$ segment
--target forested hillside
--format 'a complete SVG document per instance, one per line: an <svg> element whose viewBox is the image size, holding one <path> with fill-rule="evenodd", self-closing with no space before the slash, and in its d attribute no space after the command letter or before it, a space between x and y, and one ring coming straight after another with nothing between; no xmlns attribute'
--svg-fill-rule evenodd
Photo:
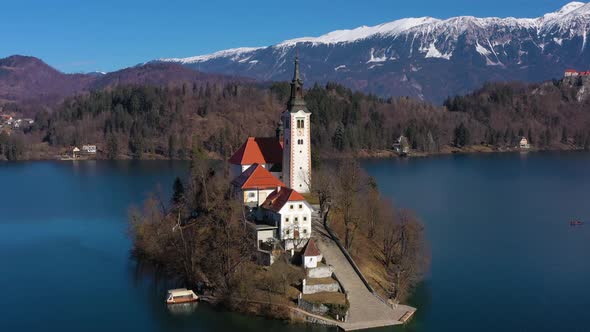
<svg viewBox="0 0 590 332"><path fill-rule="evenodd" d="M176 87L126 86L94 92L87 95L67 99L59 109L52 113L42 112L38 114L34 125L23 133L0 136L0 153L7 159L45 158L68 147L86 144L98 144L100 158L162 158L185 159L192 149L198 149L214 157L227 158L249 136L273 136L280 113L284 110L289 91L287 83L277 83L270 86L263 86L246 83L223 84L186 84ZM450 147L463 148L474 145L488 145L495 149L515 146L521 136L527 136L536 147L543 149L553 148L568 149L589 147L590 141L590 103L587 98L580 99L580 86L557 81L538 85L513 84L487 84L483 89L466 96L450 98L440 107L406 97L385 99L352 91L337 84L317 85L307 90L305 98L312 113L314 157L342 154L388 150L400 135L406 135L415 150L427 153L448 152Z"/></svg>

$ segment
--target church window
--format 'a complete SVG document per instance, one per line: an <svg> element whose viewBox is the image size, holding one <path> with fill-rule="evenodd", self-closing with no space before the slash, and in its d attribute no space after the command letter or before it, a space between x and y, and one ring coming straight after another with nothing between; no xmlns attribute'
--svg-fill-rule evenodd
<svg viewBox="0 0 590 332"><path fill-rule="evenodd" d="M294 207L291 203L290 208L291 209L295 208Z"/></svg>
<svg viewBox="0 0 590 332"><path fill-rule="evenodd" d="M304 127L304 119L297 119L297 128L299 129L303 129Z"/></svg>
<svg viewBox="0 0 590 332"><path fill-rule="evenodd" d="M307 217L303 217L303 220L306 221L307 221Z"/></svg>
<svg viewBox="0 0 590 332"><path fill-rule="evenodd" d="M288 235L290 234L290 230L286 230L285 234L286 232L286 235Z"/></svg>
<svg viewBox="0 0 590 332"><path fill-rule="evenodd" d="M293 221L298 222L298 217L295 217L295 220Z"/></svg>
<svg viewBox="0 0 590 332"><path fill-rule="evenodd" d="M305 229L304 228L303 233L307 233L307 229Z"/></svg>
<svg viewBox="0 0 590 332"><path fill-rule="evenodd" d="M289 222L289 218L288 217L284 220L287 222Z"/></svg>
<svg viewBox="0 0 590 332"><path fill-rule="evenodd" d="M252 192L248 194L249 199L250 198L254 198L256 196L254 192L253 194Z"/></svg>
<svg viewBox="0 0 590 332"><path fill-rule="evenodd" d="M303 207L303 205L301 204L299 204L299 209L302 209Z"/></svg>

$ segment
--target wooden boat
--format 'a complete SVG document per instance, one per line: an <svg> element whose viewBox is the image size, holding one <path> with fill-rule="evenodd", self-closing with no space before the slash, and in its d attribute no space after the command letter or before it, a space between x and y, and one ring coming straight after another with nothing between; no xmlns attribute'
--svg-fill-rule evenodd
<svg viewBox="0 0 590 332"><path fill-rule="evenodd" d="M584 224L583 222L578 220L575 220L570 222L570 226L579 226Z"/></svg>
<svg viewBox="0 0 590 332"><path fill-rule="evenodd" d="M166 299L166 304L175 304L195 302L200 298L191 290L184 288L169 290Z"/></svg>

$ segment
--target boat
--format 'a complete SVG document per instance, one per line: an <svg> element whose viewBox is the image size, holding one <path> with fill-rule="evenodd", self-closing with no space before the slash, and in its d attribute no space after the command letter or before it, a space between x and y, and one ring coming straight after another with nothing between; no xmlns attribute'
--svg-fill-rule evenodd
<svg viewBox="0 0 590 332"><path fill-rule="evenodd" d="M578 220L575 220L570 222L570 226L579 226L584 224L583 222Z"/></svg>
<svg viewBox="0 0 590 332"><path fill-rule="evenodd" d="M166 304L175 304L195 302L200 298L191 290L184 288L179 289L173 289L168 291L166 299Z"/></svg>

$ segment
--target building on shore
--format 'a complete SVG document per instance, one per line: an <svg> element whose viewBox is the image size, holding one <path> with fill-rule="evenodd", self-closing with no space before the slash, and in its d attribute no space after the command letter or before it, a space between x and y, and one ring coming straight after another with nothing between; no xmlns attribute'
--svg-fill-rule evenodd
<svg viewBox="0 0 590 332"><path fill-rule="evenodd" d="M530 145L528 139L525 137L521 137L520 141L519 142L519 148L522 149L529 149L530 147Z"/></svg>
<svg viewBox="0 0 590 332"><path fill-rule="evenodd" d="M410 152L411 148L409 141L404 135L400 136L396 142L393 146L394 150L400 155L406 155Z"/></svg>
<svg viewBox="0 0 590 332"><path fill-rule="evenodd" d="M95 154L97 153L97 149L96 145L83 145L82 150L84 153L91 154Z"/></svg>

